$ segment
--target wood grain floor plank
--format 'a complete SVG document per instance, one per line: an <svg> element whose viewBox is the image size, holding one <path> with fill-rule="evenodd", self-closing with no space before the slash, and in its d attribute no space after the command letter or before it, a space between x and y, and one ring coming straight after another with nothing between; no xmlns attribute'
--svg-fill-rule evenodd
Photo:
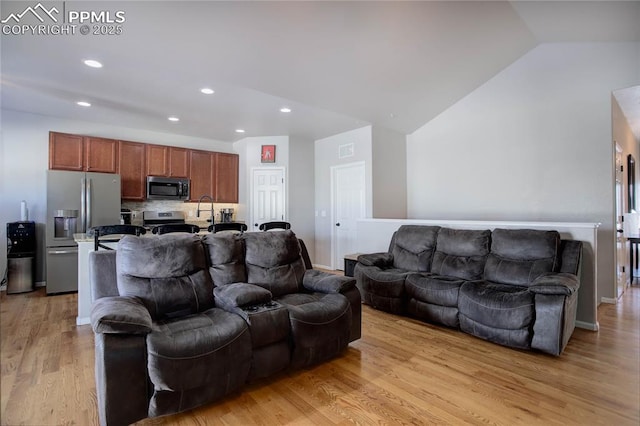
<svg viewBox="0 0 640 426"><path fill-rule="evenodd" d="M140 421L138 425L325 425L415 424L542 425L640 425L640 286L628 290L619 305L600 305L599 312L600 332L576 330L564 354L559 357L501 347L451 329L385 313L363 306L363 338L351 344L342 356L322 365L302 370L287 372L253 383L217 402L185 413ZM40 291L19 295L0 294L0 420L2 425L98 425L94 375L93 334L89 326L76 327L77 295L47 296Z"/></svg>

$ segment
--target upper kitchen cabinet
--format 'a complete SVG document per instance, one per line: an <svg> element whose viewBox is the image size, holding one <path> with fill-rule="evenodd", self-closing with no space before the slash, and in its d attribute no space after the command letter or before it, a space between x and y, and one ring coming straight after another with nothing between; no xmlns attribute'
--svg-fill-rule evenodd
<svg viewBox="0 0 640 426"><path fill-rule="evenodd" d="M111 173L117 173L118 147L118 141L116 140L91 137L84 137L85 147L85 170L90 172Z"/></svg>
<svg viewBox="0 0 640 426"><path fill-rule="evenodd" d="M147 175L152 176L178 177L187 178L189 171L189 159L188 150L184 148L146 144L147 168Z"/></svg>
<svg viewBox="0 0 640 426"><path fill-rule="evenodd" d="M146 153L145 144L125 141L119 141L118 154L118 172L121 176L121 198L125 200L132 200L141 201L145 199L146 191L146 178L145 163Z"/></svg>
<svg viewBox="0 0 640 426"><path fill-rule="evenodd" d="M84 171L84 144L82 136L53 132L49 132L49 169L77 171Z"/></svg>
<svg viewBox="0 0 640 426"><path fill-rule="evenodd" d="M238 154L219 153L215 153L214 180L215 197L216 202L234 203L238 203L238 180L239 158Z"/></svg>
<svg viewBox="0 0 640 426"><path fill-rule="evenodd" d="M49 143L49 168L57 170L84 171L111 173L116 173L117 165L118 141L109 139L90 137L60 133L50 132Z"/></svg>
<svg viewBox="0 0 640 426"><path fill-rule="evenodd" d="M189 174L189 150L184 148L169 147L169 177L188 178Z"/></svg>
<svg viewBox="0 0 640 426"><path fill-rule="evenodd" d="M193 150L189 150L189 177L191 181L190 196L190 201L196 202L203 196L207 195L212 197L214 196L213 185L215 161L215 153L207 151Z"/></svg>

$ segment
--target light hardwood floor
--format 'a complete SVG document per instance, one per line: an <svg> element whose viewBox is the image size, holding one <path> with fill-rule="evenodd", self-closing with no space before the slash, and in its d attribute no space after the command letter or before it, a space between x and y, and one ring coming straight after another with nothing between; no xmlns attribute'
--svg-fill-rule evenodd
<svg viewBox="0 0 640 426"><path fill-rule="evenodd" d="M563 356L556 357L504 348L449 329L383 313L363 305L363 338L351 344L344 356L314 368L284 373L251 385L219 402L179 415L140 421L139 425L292 424L499 424L640 425L640 287L630 288L619 305L601 305L599 311L600 331L596 333L577 328ZM46 296L40 291L22 295L0 295L1 348L1 420L3 425L97 425L97 412L93 373L93 336L90 326L75 327L76 295Z"/></svg>

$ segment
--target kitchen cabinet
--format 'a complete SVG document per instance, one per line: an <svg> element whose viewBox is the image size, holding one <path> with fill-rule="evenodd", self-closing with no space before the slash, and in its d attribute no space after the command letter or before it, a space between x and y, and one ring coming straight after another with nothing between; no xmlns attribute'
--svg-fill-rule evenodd
<svg viewBox="0 0 640 426"><path fill-rule="evenodd" d="M110 139L91 137L53 132L50 132L49 143L49 169L56 170L85 171L109 173L116 173L117 165L118 141Z"/></svg>
<svg viewBox="0 0 640 426"><path fill-rule="evenodd" d="M85 170L90 172L111 173L117 173L118 146L118 140L90 137L84 137L85 151Z"/></svg>
<svg viewBox="0 0 640 426"><path fill-rule="evenodd" d="M169 147L169 177L188 178L189 176L189 150L185 148Z"/></svg>
<svg viewBox="0 0 640 426"><path fill-rule="evenodd" d="M214 196L213 185L215 162L215 153L207 151L193 150L189 150L189 177L191 182L190 195L190 201L196 202L204 195Z"/></svg>
<svg viewBox="0 0 640 426"><path fill-rule="evenodd" d="M147 166L147 175L152 176L176 177L187 178L189 171L189 156L188 149L175 147L146 144Z"/></svg>
<svg viewBox="0 0 640 426"><path fill-rule="evenodd" d="M146 194L146 172L145 168L146 150L146 145L142 143L123 141L119 141L118 152L118 173L121 177L121 198L125 200L129 200L144 201Z"/></svg>
<svg viewBox="0 0 640 426"><path fill-rule="evenodd" d="M234 203L238 203L238 179L239 157L237 154L222 153L215 153L214 180L215 197L216 202Z"/></svg>
<svg viewBox="0 0 640 426"><path fill-rule="evenodd" d="M61 133L49 132L49 169L56 170L84 171L84 145L83 136Z"/></svg>
<svg viewBox="0 0 640 426"><path fill-rule="evenodd" d="M146 147L146 174L150 176L168 176L168 167L169 163L168 154L168 147L166 146L147 144Z"/></svg>

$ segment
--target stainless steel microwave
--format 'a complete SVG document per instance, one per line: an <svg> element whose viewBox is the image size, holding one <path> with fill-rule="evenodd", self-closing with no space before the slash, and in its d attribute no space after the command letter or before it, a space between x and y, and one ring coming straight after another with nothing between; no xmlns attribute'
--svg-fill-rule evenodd
<svg viewBox="0 0 640 426"><path fill-rule="evenodd" d="M146 193L147 193L146 198L150 200L189 200L190 183L189 179L183 178L174 178L151 176L147 176Z"/></svg>

